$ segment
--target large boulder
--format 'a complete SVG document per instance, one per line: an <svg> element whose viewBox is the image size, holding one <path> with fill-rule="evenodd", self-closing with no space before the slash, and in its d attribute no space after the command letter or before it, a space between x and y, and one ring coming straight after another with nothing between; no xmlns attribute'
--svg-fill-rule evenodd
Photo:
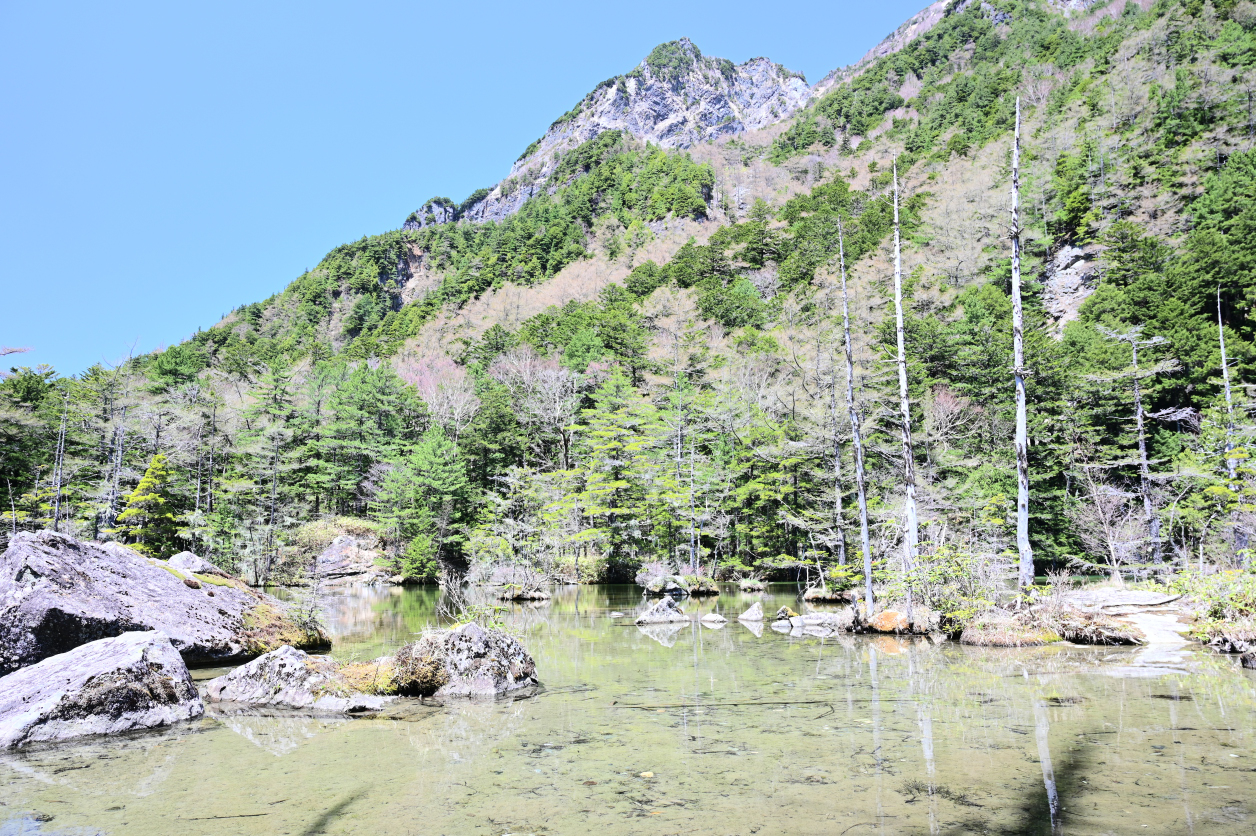
<svg viewBox="0 0 1256 836"><path fill-rule="evenodd" d="M535 662L519 641L503 631L486 629L475 623L470 623L451 630L433 631L400 650L394 660L396 683L401 692L440 697L474 697L497 696L538 684Z"/></svg>
<svg viewBox="0 0 1256 836"><path fill-rule="evenodd" d="M120 636L93 641L0 678L0 749L24 746L35 742L56 742L84 736L158 727L202 716L204 707L184 662L166 635L156 631L124 633Z"/></svg>
<svg viewBox="0 0 1256 836"><path fill-rule="evenodd" d="M375 585L393 584L392 573L380 565L381 553L374 548L378 543L373 539L364 539L352 534L340 534L319 554L315 562L315 572L321 584L333 586L341 586L358 584Z"/></svg>
<svg viewBox="0 0 1256 836"><path fill-rule="evenodd" d="M348 713L379 710L393 698L382 695L365 693L355 690L336 662L328 658L311 656L300 650L285 645L209 682L207 686L207 698L212 702L232 702L258 706L265 706L340 713ZM380 660L379 667L386 670L384 679L391 679L391 670L385 660Z"/></svg>
<svg viewBox="0 0 1256 836"><path fill-rule="evenodd" d="M640 625L646 625L688 621L690 620L672 597L664 597L657 602L636 619L635 624Z"/></svg>
<svg viewBox="0 0 1256 836"><path fill-rule="evenodd" d="M217 566L189 551L185 551L171 557L167 562L169 566L186 574L203 574L226 578L232 577L231 575Z"/></svg>
<svg viewBox="0 0 1256 836"><path fill-rule="evenodd" d="M96 640L133 631L161 630L188 663L220 663L252 657L286 644L307 647L328 646L329 638L319 626L300 622L283 603L232 578L181 571L162 561L143 557L122 546L83 542L55 532L18 533L0 558L0 675Z"/></svg>

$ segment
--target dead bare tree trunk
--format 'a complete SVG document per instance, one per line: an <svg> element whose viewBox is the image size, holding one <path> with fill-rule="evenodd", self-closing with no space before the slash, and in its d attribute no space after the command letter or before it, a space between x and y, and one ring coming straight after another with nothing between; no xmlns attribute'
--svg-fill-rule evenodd
<svg viewBox="0 0 1256 836"><path fill-rule="evenodd" d="M904 463L905 508L904 547L904 573L910 573L914 566L918 551L918 526L914 453L911 436L911 422L905 347L901 258L901 240L897 167L895 162L893 169L894 233L894 282L898 372L901 418L901 435ZM907 584L907 606L909 619L911 618L912 600L910 584Z"/></svg>
<svg viewBox="0 0 1256 836"><path fill-rule="evenodd" d="M59 531L59 524L63 483L64 479L64 455L67 425L69 392L67 391L64 396L63 411L55 456L54 471L55 493L53 508L53 516L52 527L54 531Z"/></svg>
<svg viewBox="0 0 1256 836"><path fill-rule="evenodd" d="M839 219L839 258L842 294L842 307L845 357L846 361L846 401L851 425L857 500L859 508L861 539L864 573L864 590L867 612L870 616L873 610L874 600L872 585L872 568L866 492L864 456L859 419L854 396L854 369L845 263L843 230Z"/></svg>
<svg viewBox="0 0 1256 836"><path fill-rule="evenodd" d="M1019 191L1020 122L1020 98L1017 96L1012 165L1012 191L1011 214L1012 272L1011 285L1013 316L1014 377L1016 405L1015 451L1017 464L1017 512L1016 539L1019 558L1018 585L1023 593L1033 584L1033 555L1029 540L1028 525L1029 479L1027 424L1027 400L1025 382L1023 334L1023 309L1021 291L1020 260Z"/></svg>
<svg viewBox="0 0 1256 836"><path fill-rule="evenodd" d="M1138 369L1138 340L1131 340L1132 351L1132 362L1135 375L1133 379L1134 405L1137 432L1139 459L1140 483L1145 513L1152 542L1153 557L1157 562L1160 558L1161 550L1159 521L1154 509L1151 496L1151 483L1146 444L1144 413L1142 406L1140 381L1137 375Z"/></svg>
<svg viewBox="0 0 1256 836"><path fill-rule="evenodd" d="M1228 370L1228 364L1221 311L1220 288L1218 286L1216 298L1222 373L1227 414L1226 443L1226 461L1228 476L1232 490L1237 479L1237 460L1232 457L1233 446L1234 416L1232 396Z"/></svg>

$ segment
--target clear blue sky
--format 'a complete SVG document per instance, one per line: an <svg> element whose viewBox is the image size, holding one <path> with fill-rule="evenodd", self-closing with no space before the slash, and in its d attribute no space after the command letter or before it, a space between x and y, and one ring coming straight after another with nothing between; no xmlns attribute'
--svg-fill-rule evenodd
<svg viewBox="0 0 1256 836"><path fill-rule="evenodd" d="M500 179L523 148L599 81L632 69L656 43L688 35L704 52L740 62L762 54L815 80L858 58L928 0L865 2L722 2L398 3L374 2L69 3L0 1L0 345L33 347L31 353L4 359L22 364L50 363L67 375L91 365L180 341L234 307L277 292L337 244L398 227L408 213L434 194L459 199Z"/></svg>

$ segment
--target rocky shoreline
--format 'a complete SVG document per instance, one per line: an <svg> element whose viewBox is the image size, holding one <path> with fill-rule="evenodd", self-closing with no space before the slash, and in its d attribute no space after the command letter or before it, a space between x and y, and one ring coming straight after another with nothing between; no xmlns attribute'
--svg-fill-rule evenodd
<svg viewBox="0 0 1256 836"><path fill-rule="evenodd" d="M347 714L376 711L398 697L494 697L538 685L535 664L521 644L508 634L471 623L427 633L392 656L370 662L345 664L304 651L330 648L327 631L282 602L250 587L190 552L165 561L147 558L116 544L86 543L50 531L16 535L0 559L0 698L0 750L170 725L203 717L206 702ZM193 683L187 664L226 664L253 660L206 684L204 698Z"/></svg>

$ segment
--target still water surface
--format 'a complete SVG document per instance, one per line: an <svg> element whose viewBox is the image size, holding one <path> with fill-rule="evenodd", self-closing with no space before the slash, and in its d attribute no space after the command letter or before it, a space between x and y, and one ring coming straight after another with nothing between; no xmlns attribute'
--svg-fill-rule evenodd
<svg viewBox="0 0 1256 836"><path fill-rule="evenodd" d="M280 712L211 716L175 729L0 756L0 836L23 834L606 834L768 834L1167 833L1256 833L1256 675L1204 650L1165 655L1153 649L1051 647L1005 651L882 637L794 637L738 624L734 617L759 598L768 612L794 600L795 590L781 586L755 597L727 588L719 599L684 606L693 615L718 610L731 621L719 629L693 623L645 632L630 623L643 602L633 586L562 588L551 603L514 607L506 620L533 653L545 689L524 699L440 706L409 701L376 718L308 718ZM336 595L328 610L338 657L368 659L393 650L436 619L435 590L360 589ZM200 680L223 671L195 671Z"/></svg>

